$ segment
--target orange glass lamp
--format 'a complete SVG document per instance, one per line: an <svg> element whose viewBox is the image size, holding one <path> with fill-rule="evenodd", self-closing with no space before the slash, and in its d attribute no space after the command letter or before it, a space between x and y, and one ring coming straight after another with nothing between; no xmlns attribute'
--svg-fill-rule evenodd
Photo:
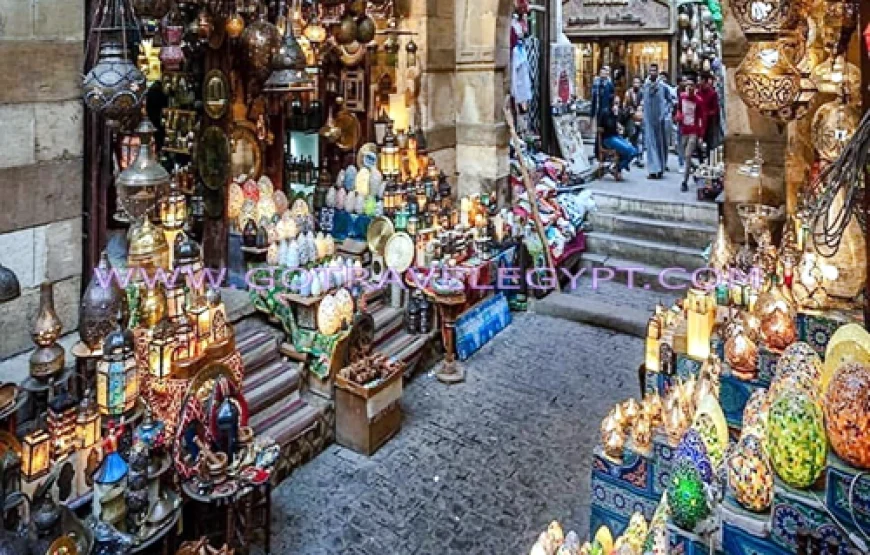
<svg viewBox="0 0 870 555"><path fill-rule="evenodd" d="M153 330L151 340L148 346L149 352L148 359L150 374L159 380L161 380L169 376L176 346L176 341L175 330L169 319L162 319Z"/></svg>
<svg viewBox="0 0 870 555"><path fill-rule="evenodd" d="M227 321L226 309L219 290L215 288L210 288L206 294L206 300L208 304L211 321L210 328L211 326L212 343L217 344L222 342L229 338L229 327Z"/></svg>
<svg viewBox="0 0 870 555"><path fill-rule="evenodd" d="M196 356L196 340L194 328L189 317L186 313L182 313L176 323L176 348L174 356L174 360L186 360Z"/></svg>
<svg viewBox="0 0 870 555"><path fill-rule="evenodd" d="M30 481L41 477L48 473L50 464L50 451L51 439L49 435L45 430L37 429L24 437L22 443L22 455L21 460L23 476Z"/></svg>
<svg viewBox="0 0 870 555"><path fill-rule="evenodd" d="M209 308L204 298L198 298L188 310L188 313L193 322L196 350L197 354L203 353L211 342L211 316Z"/></svg>
<svg viewBox="0 0 870 555"><path fill-rule="evenodd" d="M687 353L690 357L700 360L706 360L710 354L710 343L712 332L712 325L715 315L715 300L704 291L697 289L691 289L688 293L686 302L687 308Z"/></svg>
<svg viewBox="0 0 870 555"><path fill-rule="evenodd" d="M166 315L171 321L175 321L184 313L185 299L185 292L184 281L179 274L178 279L168 280L165 291L166 301Z"/></svg>
<svg viewBox="0 0 870 555"><path fill-rule="evenodd" d="M83 399L79 405L78 412L76 419L76 435L78 440L79 448L90 448L98 442L101 436L100 419L100 415L92 400L90 391L87 391Z"/></svg>

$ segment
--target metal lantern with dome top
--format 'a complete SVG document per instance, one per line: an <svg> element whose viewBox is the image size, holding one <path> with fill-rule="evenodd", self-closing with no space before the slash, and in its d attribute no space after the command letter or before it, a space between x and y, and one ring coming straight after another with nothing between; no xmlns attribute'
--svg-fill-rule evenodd
<svg viewBox="0 0 870 555"><path fill-rule="evenodd" d="M166 195L170 188L171 176L160 163L155 156L154 135L157 131L146 115L136 129L136 134L140 139L139 153L135 161L119 175L115 182L120 204L127 216L135 221L139 221L146 218L157 206L157 200L162 196Z"/></svg>

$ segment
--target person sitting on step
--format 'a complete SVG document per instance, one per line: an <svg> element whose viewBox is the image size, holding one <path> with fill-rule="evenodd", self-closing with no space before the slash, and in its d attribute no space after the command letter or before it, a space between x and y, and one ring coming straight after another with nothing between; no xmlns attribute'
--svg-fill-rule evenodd
<svg viewBox="0 0 870 555"><path fill-rule="evenodd" d="M602 131L602 143L605 148L616 151L619 156L619 164L615 176L617 180L622 180L621 171L630 171L630 164L638 153L637 149L631 144L629 140L622 136L623 132L622 125L619 123L621 106L619 97L614 97L610 111L602 115L600 122L600 127Z"/></svg>

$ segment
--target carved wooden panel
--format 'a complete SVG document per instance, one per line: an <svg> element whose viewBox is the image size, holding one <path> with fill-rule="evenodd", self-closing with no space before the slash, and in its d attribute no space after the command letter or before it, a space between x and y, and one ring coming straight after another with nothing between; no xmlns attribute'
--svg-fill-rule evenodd
<svg viewBox="0 0 870 555"><path fill-rule="evenodd" d="M642 35L671 33L674 29L674 12L669 0L567 0L563 8L563 22L564 32L570 36L579 36L626 35L635 34Z"/></svg>

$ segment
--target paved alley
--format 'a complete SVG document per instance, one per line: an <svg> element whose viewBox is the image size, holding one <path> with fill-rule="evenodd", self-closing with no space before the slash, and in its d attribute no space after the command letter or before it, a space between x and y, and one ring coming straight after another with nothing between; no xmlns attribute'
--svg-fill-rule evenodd
<svg viewBox="0 0 870 555"><path fill-rule="evenodd" d="M638 394L637 371L643 349L641 340L600 329L533 314L517 314L512 325L466 363L467 382L449 388L428 375L419 375L406 386L403 401L405 418L401 432L370 459L335 445L291 476L273 493L273 552L284 554L420 554L527 553L539 533L555 518L584 537L588 527L591 452L597 439L600 420L614 402Z"/></svg>

